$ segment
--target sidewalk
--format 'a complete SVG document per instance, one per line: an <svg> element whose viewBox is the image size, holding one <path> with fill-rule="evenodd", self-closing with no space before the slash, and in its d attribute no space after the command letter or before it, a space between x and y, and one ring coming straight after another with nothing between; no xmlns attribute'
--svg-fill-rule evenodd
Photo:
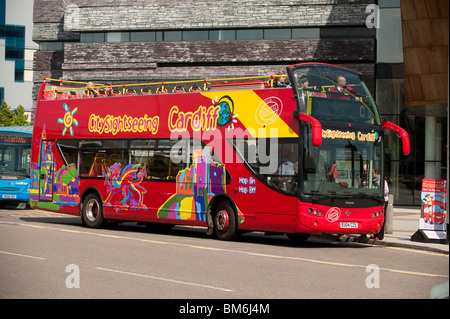
<svg viewBox="0 0 450 319"><path fill-rule="evenodd" d="M373 244L378 245L383 245L415 249L425 250L449 254L449 244L433 243L427 243L412 241L411 236L419 229L419 221L421 214L420 208L416 207L395 207L394 205L392 234L386 233L383 240L361 239L356 236L340 236L339 240L347 242L356 242Z"/></svg>

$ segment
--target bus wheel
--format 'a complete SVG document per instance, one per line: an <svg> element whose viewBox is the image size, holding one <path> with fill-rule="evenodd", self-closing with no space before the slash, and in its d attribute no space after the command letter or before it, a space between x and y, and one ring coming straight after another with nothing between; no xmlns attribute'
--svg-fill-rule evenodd
<svg viewBox="0 0 450 319"><path fill-rule="evenodd" d="M288 238L295 243L302 243L307 240L310 236L310 234L304 233L287 233Z"/></svg>
<svg viewBox="0 0 450 319"><path fill-rule="evenodd" d="M215 207L215 214L213 215L214 227L215 234L219 240L233 240L238 237L238 233L236 223L236 215L234 210L230 203L226 201L222 201Z"/></svg>
<svg viewBox="0 0 450 319"><path fill-rule="evenodd" d="M100 228L103 224L103 217L102 206L97 196L93 194L88 194L84 200L81 215L82 221L84 225L90 228Z"/></svg>

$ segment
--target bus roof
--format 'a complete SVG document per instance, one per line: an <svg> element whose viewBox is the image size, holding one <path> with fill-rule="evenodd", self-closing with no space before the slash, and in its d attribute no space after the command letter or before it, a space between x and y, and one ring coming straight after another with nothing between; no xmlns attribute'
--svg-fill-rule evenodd
<svg viewBox="0 0 450 319"><path fill-rule="evenodd" d="M10 126L8 127L0 127L0 131L11 132L24 133L28 133L32 134L33 130L33 126Z"/></svg>

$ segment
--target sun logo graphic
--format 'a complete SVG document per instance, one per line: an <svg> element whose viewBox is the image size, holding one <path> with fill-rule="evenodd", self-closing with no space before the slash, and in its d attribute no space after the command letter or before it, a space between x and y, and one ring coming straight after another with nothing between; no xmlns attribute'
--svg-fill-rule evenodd
<svg viewBox="0 0 450 319"><path fill-rule="evenodd" d="M65 103L64 102L63 107L66 112L63 118L59 118L57 119L57 123L64 124L64 128L61 135L65 136L66 131L69 130L71 136L75 135L74 134L74 133L72 125L75 125L77 128L79 124L78 122L73 116L77 111L77 110L76 106L72 111L70 111L69 106Z"/></svg>

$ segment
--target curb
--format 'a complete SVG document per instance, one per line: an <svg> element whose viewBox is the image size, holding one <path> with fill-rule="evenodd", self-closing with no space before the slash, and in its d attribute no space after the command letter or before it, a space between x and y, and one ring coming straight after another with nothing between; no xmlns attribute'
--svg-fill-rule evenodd
<svg viewBox="0 0 450 319"><path fill-rule="evenodd" d="M409 249L422 250L450 255L448 249L444 249L439 247L434 247L417 244L407 242L403 243L399 242L393 242L385 239L383 240L377 240L370 238L360 238L355 236L341 235L330 235L325 237L336 241L350 243L370 245L376 245L385 246L407 248ZM445 244L436 244L439 245L447 245Z"/></svg>

